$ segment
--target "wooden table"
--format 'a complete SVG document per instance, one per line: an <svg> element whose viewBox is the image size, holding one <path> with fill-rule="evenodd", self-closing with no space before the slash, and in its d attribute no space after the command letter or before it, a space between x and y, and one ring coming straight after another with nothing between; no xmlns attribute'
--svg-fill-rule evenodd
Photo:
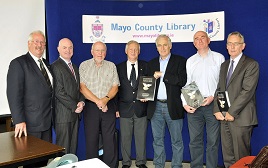
<svg viewBox="0 0 268 168"><path fill-rule="evenodd" d="M59 146L37 138L32 136L23 137L19 138L18 137L14 138L14 131L12 132L0 133L0 168L3 167L7 168L10 167L16 167L25 165L45 160L56 157L61 156L64 154L64 148Z"/></svg>

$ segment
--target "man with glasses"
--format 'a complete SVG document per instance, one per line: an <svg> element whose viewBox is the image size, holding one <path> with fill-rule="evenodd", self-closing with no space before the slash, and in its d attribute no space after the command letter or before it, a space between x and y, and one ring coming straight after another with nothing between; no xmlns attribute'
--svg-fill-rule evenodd
<svg viewBox="0 0 268 168"><path fill-rule="evenodd" d="M225 167L229 167L241 158L250 155L250 142L253 129L254 125L258 124L256 111L256 107L255 94L259 76L259 66L257 62L251 58L243 54L244 49L246 44L245 44L243 35L238 32L233 32L228 35L227 42L227 49L230 56L230 59L224 62L221 66L219 78L219 82L217 87L217 91L227 91L229 96L230 104L228 111L225 115L221 113L217 104L217 95L214 96L214 114L217 119L221 121L221 136L222 148L224 163Z"/></svg>
<svg viewBox="0 0 268 168"><path fill-rule="evenodd" d="M119 80L115 64L109 61L105 60L107 50L106 45L102 42L98 41L93 44L91 49L91 53L93 58L85 61L81 63L79 68L80 78L80 89L85 98L84 119L85 128L86 148L86 158L89 159L94 158L98 158L99 144L99 134L101 131L103 143L103 160L109 167L113 168L117 167L117 160L118 152L116 146L115 129L116 113L116 109L114 99L113 99L118 92Z"/></svg>
<svg viewBox="0 0 268 168"><path fill-rule="evenodd" d="M11 61L8 72L7 77L7 96L13 122L15 126L15 137L21 137L23 133L26 136L31 135L46 141L51 141L52 108L53 94L53 79L50 70L49 65L46 60L42 58L44 51L46 47L46 43L44 34L40 31L34 31L29 35L28 42L28 50L29 50L26 54L16 58ZM38 167L46 165L46 163L43 165L38 165Z"/></svg>

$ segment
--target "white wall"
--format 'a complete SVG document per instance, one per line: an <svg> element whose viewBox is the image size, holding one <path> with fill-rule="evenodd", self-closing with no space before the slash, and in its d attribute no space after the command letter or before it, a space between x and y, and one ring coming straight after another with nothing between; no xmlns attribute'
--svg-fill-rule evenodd
<svg viewBox="0 0 268 168"><path fill-rule="evenodd" d="M10 114L9 108L6 95L6 77L8 69L9 64L11 60L21 55L26 53L28 51L27 44L28 36L32 31L37 30L42 30L45 34L45 7L44 0L0 0L0 116Z"/></svg>

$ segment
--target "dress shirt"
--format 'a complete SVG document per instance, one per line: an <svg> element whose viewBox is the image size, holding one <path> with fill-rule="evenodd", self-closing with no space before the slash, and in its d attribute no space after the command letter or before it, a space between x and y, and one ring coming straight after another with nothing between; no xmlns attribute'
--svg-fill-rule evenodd
<svg viewBox="0 0 268 168"><path fill-rule="evenodd" d="M44 67L47 73L52 87L53 87L53 78L45 63L43 63ZM31 56L32 57L39 68L41 71L40 62L38 60L40 59L35 56L29 51L29 52ZM42 61L43 62L42 57L40 58Z"/></svg>
<svg viewBox="0 0 268 168"><path fill-rule="evenodd" d="M135 67L136 75L136 80L138 76L138 62L137 61L134 63L133 63L129 61L127 61L127 74L129 81L130 79L130 77L132 69L132 65L130 64L135 64L134 67Z"/></svg>
<svg viewBox="0 0 268 168"><path fill-rule="evenodd" d="M69 68L69 64L70 62L72 66L73 66L71 61L69 62L65 60L62 56L59 56L66 64L70 70L71 72L70 66ZM73 68L73 72L74 72L73 74L76 80L76 76L74 70Z"/></svg>
<svg viewBox="0 0 268 168"><path fill-rule="evenodd" d="M204 57L200 56L198 52L194 55L189 58L188 59L186 63L187 78L187 82L186 85L190 84L191 82L195 81L203 97L213 96L217 87L217 86L219 79L220 66L225 60L224 56L222 54L212 51L209 49L207 56ZM187 104L183 96L181 94L181 98L184 106Z"/></svg>
<svg viewBox="0 0 268 168"><path fill-rule="evenodd" d="M171 54L169 54L166 59L163 60L160 55L159 59L160 67L160 72L161 70L162 74L160 78L160 81L158 91L157 99L165 100L167 99L166 88L164 81L163 83L163 78L165 74L166 68L170 58Z"/></svg>
<svg viewBox="0 0 268 168"><path fill-rule="evenodd" d="M233 66L233 73L239 61L243 54L242 52L241 54L240 54L234 59L232 60L234 61ZM230 69L232 59L230 59L230 61L227 73L228 75L229 67Z"/></svg>

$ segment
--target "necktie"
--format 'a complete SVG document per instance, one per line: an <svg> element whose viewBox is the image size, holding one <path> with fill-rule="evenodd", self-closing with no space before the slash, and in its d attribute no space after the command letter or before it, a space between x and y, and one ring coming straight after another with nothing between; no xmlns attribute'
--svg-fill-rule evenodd
<svg viewBox="0 0 268 168"><path fill-rule="evenodd" d="M76 80L76 78L75 74L71 61L69 64L68 62L69 69L70 67L71 72L73 75Z"/></svg>
<svg viewBox="0 0 268 168"><path fill-rule="evenodd" d="M43 63L41 59L38 60L40 64L40 69L43 75L44 76L47 83L51 91L52 91L52 86L49 78L46 70L44 67Z"/></svg>
<svg viewBox="0 0 268 168"><path fill-rule="evenodd" d="M226 80L226 88L227 86L228 85L233 72L233 66L234 62L232 59L231 65L228 72Z"/></svg>
<svg viewBox="0 0 268 168"><path fill-rule="evenodd" d="M131 64L132 66L132 68L130 76L130 81L132 85L132 87L135 87L136 83L136 77L135 64Z"/></svg>

